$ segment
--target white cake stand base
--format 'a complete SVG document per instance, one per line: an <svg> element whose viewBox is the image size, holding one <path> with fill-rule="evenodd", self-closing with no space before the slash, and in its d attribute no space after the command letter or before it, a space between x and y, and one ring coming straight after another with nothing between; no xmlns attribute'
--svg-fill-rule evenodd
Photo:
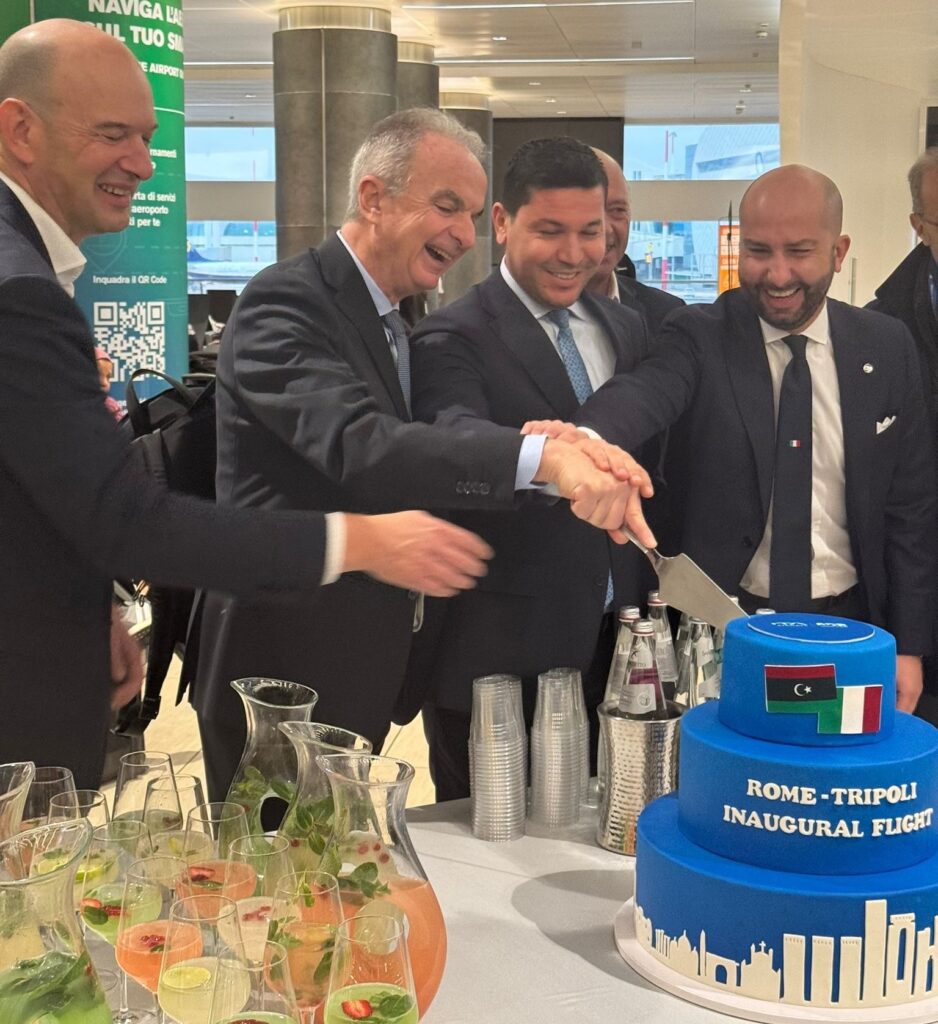
<svg viewBox="0 0 938 1024"><path fill-rule="evenodd" d="M729 1015L759 1022L827 1021L849 1024L932 1024L938 1020L938 997L898 1005L869 1008L836 1009L768 1002L717 989L675 972L640 945L634 930L633 899L629 899L621 908L614 921L615 942L622 957L637 973L660 988L680 998Z"/></svg>

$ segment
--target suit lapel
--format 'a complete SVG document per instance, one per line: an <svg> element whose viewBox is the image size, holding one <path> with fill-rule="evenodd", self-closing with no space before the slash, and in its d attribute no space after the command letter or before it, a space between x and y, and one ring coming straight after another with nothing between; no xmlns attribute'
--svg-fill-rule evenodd
<svg viewBox="0 0 938 1024"><path fill-rule="evenodd" d="M838 381L843 435L845 475L845 497L848 521L851 525L851 534L856 535L858 526L866 519L867 500L871 475L877 467L873 466L875 430L875 419L879 405L875 397L878 390L876 369L877 353L871 337L851 330L848 307L833 300L828 300L830 331ZM872 372L864 372L864 366L872 366Z"/></svg>
<svg viewBox="0 0 938 1024"><path fill-rule="evenodd" d="M615 361L613 373L620 373L632 368L635 362L640 356L637 340L632 338L621 328L614 324L603 305L588 293L584 292L581 296L580 301L602 328L612 348ZM634 351L629 350L630 343L635 345Z"/></svg>
<svg viewBox="0 0 938 1024"><path fill-rule="evenodd" d="M775 414L771 375L760 325L757 317L742 297L735 293L726 295L729 325L725 343L726 361L730 385L753 451L759 486L763 517L767 520L774 477L775 447Z"/></svg>
<svg viewBox="0 0 938 1024"><path fill-rule="evenodd" d="M13 229L22 234L52 268L52 263L47 249L35 224L20 201L5 182L0 181L0 218L6 221Z"/></svg>
<svg viewBox="0 0 938 1024"><path fill-rule="evenodd" d="M480 287L483 304L491 319L491 329L521 366L539 389L558 417L569 421L575 416L579 404L562 361L544 330L503 280L497 268Z"/></svg>
<svg viewBox="0 0 938 1024"><path fill-rule="evenodd" d="M334 289L336 306L355 328L397 415L404 421L411 419L406 406L386 333L361 274L341 241L334 234L317 249L325 281Z"/></svg>

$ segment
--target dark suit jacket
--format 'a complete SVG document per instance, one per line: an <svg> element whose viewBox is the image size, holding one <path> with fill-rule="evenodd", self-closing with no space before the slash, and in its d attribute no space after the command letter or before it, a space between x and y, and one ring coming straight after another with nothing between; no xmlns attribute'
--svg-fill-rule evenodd
<svg viewBox="0 0 938 1024"><path fill-rule="evenodd" d="M445 432L409 421L387 338L363 279L341 241L334 236L319 247L260 272L244 290L228 322L219 356L217 500L238 506L382 512L411 508L512 508L520 436L516 431L458 427ZM211 597L207 602L195 701L202 725L238 751L244 718L228 681L243 675L275 675L312 686L321 695L314 716L381 740L387 728L409 649L414 608L413 595L354 573L290 608Z"/></svg>
<svg viewBox="0 0 938 1024"><path fill-rule="evenodd" d="M430 700L438 705L466 712L470 711L472 678L497 671L532 676L554 666L574 666L586 671L595 649L610 567L613 571L616 604L636 602L648 580L640 577L645 561L633 546L617 547L605 534L573 517L566 502L551 504L532 503L514 513L474 512L458 515L458 522L484 536L496 551L487 576L473 590L445 603L445 618L437 623L428 608L427 634L418 634L414 674L424 672ZM470 424L480 419L518 428L531 419L572 420L579 406L563 363L544 331L496 271L460 299L421 321L412 342L413 414L436 424ZM583 301L604 329L615 351L618 373L636 366L647 351L647 334L640 316L616 303L584 294Z"/></svg>
<svg viewBox="0 0 938 1024"><path fill-rule="evenodd" d="M619 301L638 312L645 320L652 336L656 335L661 328L664 318L673 310L686 305L680 297L647 285L623 273L618 273L616 277L619 291Z"/></svg>
<svg viewBox="0 0 938 1024"><path fill-rule="evenodd" d="M237 592L255 588L284 590L315 587L322 575L324 534L321 517L248 517L163 491L132 454L105 405L98 381L91 332L77 305L58 285L46 250L32 220L10 190L0 182L0 589L0 762L28 759L73 767L79 786L98 785L108 718L111 578L146 578L158 583L192 587L203 583Z"/></svg>
<svg viewBox="0 0 938 1024"><path fill-rule="evenodd" d="M627 449L674 422L685 449L683 472L671 484L682 491L683 521L679 545L730 593L734 593L763 535L773 485L775 430L771 377L757 316L741 292L732 289L710 306L690 306L671 315L656 343L656 353L635 372L614 378L581 407L579 420ZM853 558L873 621L895 633L900 653L919 654L930 651L934 550L935 485L929 426L915 347L905 328L893 319L828 300L831 335L838 376L845 451L845 497ZM896 417L889 428L877 434L877 422Z"/></svg>

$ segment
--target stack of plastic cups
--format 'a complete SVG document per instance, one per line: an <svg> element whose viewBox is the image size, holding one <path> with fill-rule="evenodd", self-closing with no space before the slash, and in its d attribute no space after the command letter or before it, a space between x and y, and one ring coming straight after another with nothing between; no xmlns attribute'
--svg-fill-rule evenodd
<svg viewBox="0 0 938 1024"><path fill-rule="evenodd" d="M528 813L532 821L550 828L560 828L575 824L578 820L588 766L584 751L588 752L585 713L579 713L577 705L583 706L582 686L579 673L568 669L555 669L538 676L538 694L531 734L531 799Z"/></svg>
<svg viewBox="0 0 938 1024"><path fill-rule="evenodd" d="M526 786L527 743L522 711L520 678L512 675L491 675L474 680L469 746L472 830L475 836L486 841L508 841L520 838L524 833Z"/></svg>

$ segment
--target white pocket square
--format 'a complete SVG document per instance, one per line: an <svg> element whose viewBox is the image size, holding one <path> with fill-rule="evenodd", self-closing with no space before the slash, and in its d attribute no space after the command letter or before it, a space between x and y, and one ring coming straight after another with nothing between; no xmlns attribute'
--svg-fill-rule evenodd
<svg viewBox="0 0 938 1024"><path fill-rule="evenodd" d="M885 417L882 421L876 421L876 434L879 435L888 429L896 420L896 415Z"/></svg>

